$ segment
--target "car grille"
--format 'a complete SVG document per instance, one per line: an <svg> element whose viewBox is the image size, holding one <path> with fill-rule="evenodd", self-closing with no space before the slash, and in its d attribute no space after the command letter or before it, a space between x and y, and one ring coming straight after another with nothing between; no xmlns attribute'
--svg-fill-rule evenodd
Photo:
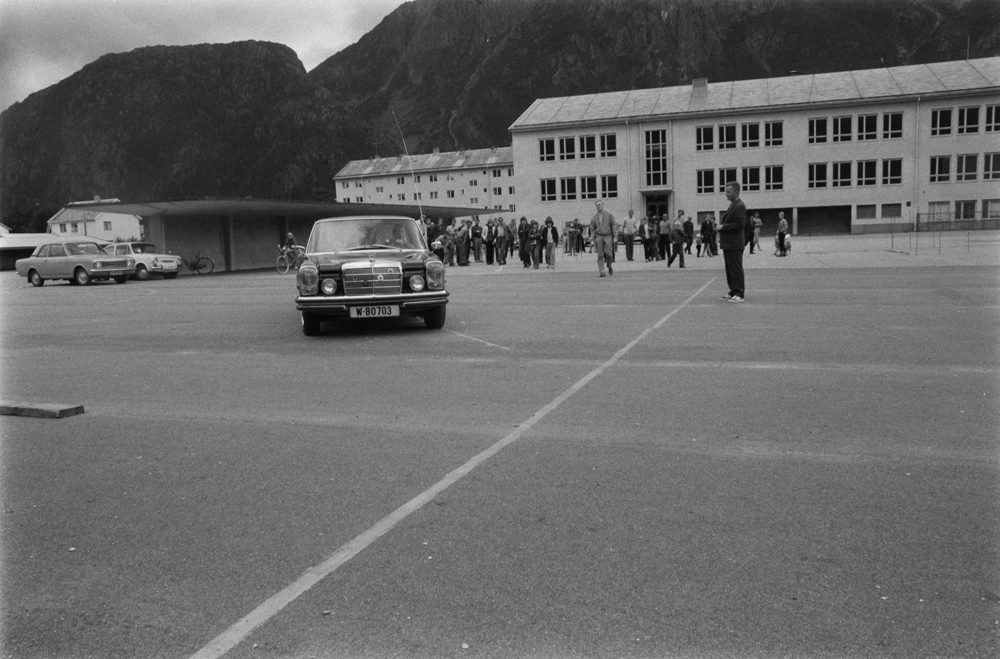
<svg viewBox="0 0 1000 659"><path fill-rule="evenodd" d="M102 269L111 269L115 270L119 269L123 269L127 267L127 259L101 259Z"/></svg>
<svg viewBox="0 0 1000 659"><path fill-rule="evenodd" d="M400 294L402 285L402 277L401 268L397 265L384 265L380 264L372 265L365 264L359 267L352 264L343 266L343 287L346 295L385 295Z"/></svg>

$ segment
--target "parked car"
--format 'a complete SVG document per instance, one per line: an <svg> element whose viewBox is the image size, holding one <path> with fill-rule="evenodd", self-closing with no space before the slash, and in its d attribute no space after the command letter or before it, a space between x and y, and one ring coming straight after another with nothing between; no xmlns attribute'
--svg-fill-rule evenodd
<svg viewBox="0 0 1000 659"><path fill-rule="evenodd" d="M444 325L449 294L445 289L445 266L429 249L417 221L407 217L378 216L322 219L316 222L306 245L305 259L298 269L296 308L300 311L303 332L308 336L319 335L321 322L328 319L366 319L420 315L429 328L438 329Z"/></svg>
<svg viewBox="0 0 1000 659"><path fill-rule="evenodd" d="M147 242L124 242L105 245L105 251L111 255L131 257L135 262L135 279L146 280L153 274L160 275L167 279L173 279L178 275L181 262L179 256L157 252L155 244Z"/></svg>
<svg viewBox="0 0 1000 659"><path fill-rule="evenodd" d="M135 271L135 263L131 258L123 256L112 256L106 253L98 243L92 241L76 240L67 240L39 245L30 257L15 261L15 268L18 274L27 278L33 286L41 287L46 280L59 279L69 280L71 284L87 285L93 281L112 279L118 283L126 283L128 279Z"/></svg>

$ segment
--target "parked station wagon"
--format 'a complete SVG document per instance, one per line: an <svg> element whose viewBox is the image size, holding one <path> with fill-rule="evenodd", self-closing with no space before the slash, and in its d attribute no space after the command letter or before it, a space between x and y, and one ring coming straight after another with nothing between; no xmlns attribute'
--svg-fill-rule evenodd
<svg viewBox="0 0 1000 659"><path fill-rule="evenodd" d="M153 274L161 275L166 279L171 279L177 277L180 267L180 258L175 255L160 253L156 248L155 244L147 242L124 242L105 245L105 251L111 255L131 257L135 262L135 279L146 280Z"/></svg>
<svg viewBox="0 0 1000 659"><path fill-rule="evenodd" d="M117 283L126 283L135 270L135 263L131 258L123 256L112 256L106 253L98 243L92 241L69 240L49 243L38 246L30 257L15 261L15 268L18 274L27 278L33 286L42 287L46 280L61 279L68 280L71 284L88 285L93 281L114 279Z"/></svg>
<svg viewBox="0 0 1000 659"><path fill-rule="evenodd" d="M367 319L412 316L422 317L428 328L438 329L444 326L448 293L445 289L444 264L429 250L417 220L404 217L379 216L322 219L315 223L306 246L305 258L297 273L298 296L295 307L300 311L303 332L308 336L319 335L321 321L332 319Z"/></svg>

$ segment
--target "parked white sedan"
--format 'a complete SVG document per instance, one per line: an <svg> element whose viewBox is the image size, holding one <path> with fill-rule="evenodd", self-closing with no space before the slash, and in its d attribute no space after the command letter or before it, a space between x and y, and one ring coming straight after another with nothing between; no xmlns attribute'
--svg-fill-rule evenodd
<svg viewBox="0 0 1000 659"><path fill-rule="evenodd" d="M124 242L105 245L105 251L111 255L131 257L135 262L135 278L146 281L153 274L161 275L166 279L172 279L178 275L180 267L180 258L174 255L159 253L156 248L155 244L146 242Z"/></svg>

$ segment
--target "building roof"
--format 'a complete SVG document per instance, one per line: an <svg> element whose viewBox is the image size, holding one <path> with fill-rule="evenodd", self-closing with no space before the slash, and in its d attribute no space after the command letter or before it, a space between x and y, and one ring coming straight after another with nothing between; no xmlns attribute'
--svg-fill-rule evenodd
<svg viewBox="0 0 1000 659"><path fill-rule="evenodd" d="M1000 57L987 58L875 69L712 83L584 95L554 98L537 99L509 128L513 132L567 124L611 122L781 108L809 105L901 100L910 97L952 94L966 92L1000 93Z"/></svg>
<svg viewBox="0 0 1000 659"><path fill-rule="evenodd" d="M42 244L64 240L67 238L62 236L49 233L9 233L0 235L0 251L14 249L32 249ZM80 240L99 242L108 242L87 236L79 236Z"/></svg>
<svg viewBox="0 0 1000 659"><path fill-rule="evenodd" d="M335 178L358 177L369 177L410 173L411 169L415 172L422 172L467 169L482 167L513 167L513 147L496 148L398 156L351 161L338 172Z"/></svg>

